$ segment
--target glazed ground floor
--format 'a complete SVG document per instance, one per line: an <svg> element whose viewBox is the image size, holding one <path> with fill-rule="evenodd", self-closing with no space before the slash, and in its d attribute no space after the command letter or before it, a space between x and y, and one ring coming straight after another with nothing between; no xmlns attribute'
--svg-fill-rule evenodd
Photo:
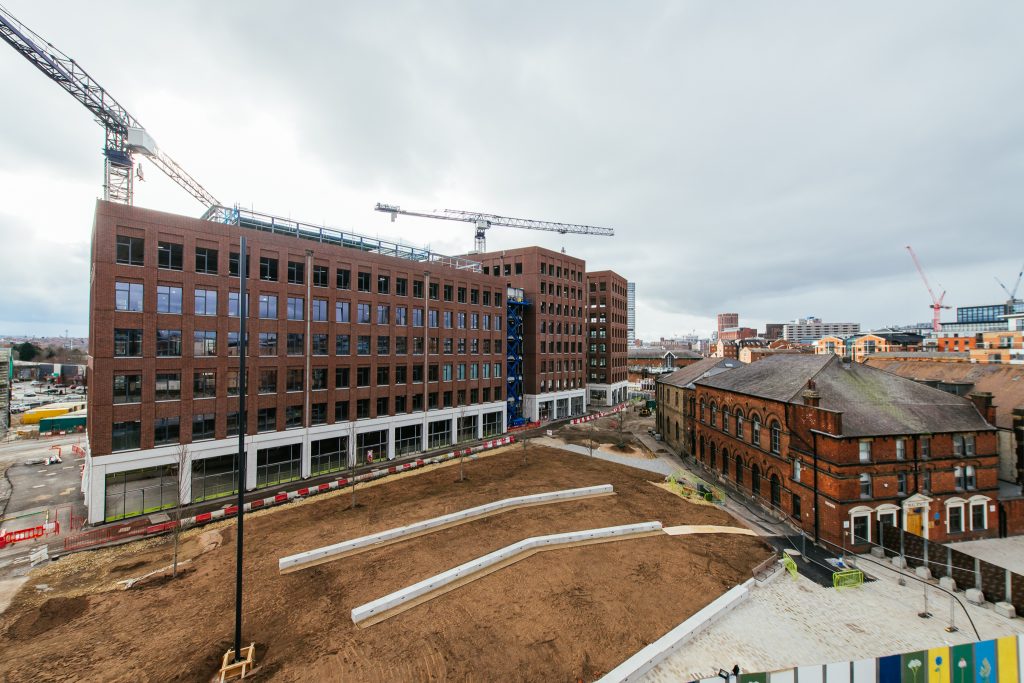
<svg viewBox="0 0 1024 683"><path fill-rule="evenodd" d="M628 381L622 381L611 384L588 384L587 387L589 405L596 408L611 407L625 402L627 398L628 388Z"/></svg>
<svg viewBox="0 0 1024 683"><path fill-rule="evenodd" d="M583 388L537 394L525 394L523 402L523 415L530 422L542 422L579 416L585 414L587 402L587 391Z"/></svg>
<svg viewBox="0 0 1024 683"><path fill-rule="evenodd" d="M446 409L250 435L245 437L246 469L245 490L269 488L336 472L343 473L352 466L391 460L504 433L506 422L504 401L452 409ZM88 510L88 522L93 524L151 513L185 504L216 500L238 493L238 439L228 438L92 457L87 455L81 484Z"/></svg>

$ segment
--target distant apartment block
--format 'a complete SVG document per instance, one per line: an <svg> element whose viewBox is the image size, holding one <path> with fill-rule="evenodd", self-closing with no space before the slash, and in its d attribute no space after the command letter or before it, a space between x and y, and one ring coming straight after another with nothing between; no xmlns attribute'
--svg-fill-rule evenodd
<svg viewBox="0 0 1024 683"><path fill-rule="evenodd" d="M637 338L636 329L636 282L627 282L627 339L630 344Z"/></svg>
<svg viewBox="0 0 1024 683"><path fill-rule="evenodd" d="M726 329L739 327L739 313L719 313L717 316L717 331L720 338L721 335Z"/></svg>
<svg viewBox="0 0 1024 683"><path fill-rule="evenodd" d="M587 292L587 323L588 327L587 378L588 404L606 407L616 405L626 399L628 382L627 373L628 335L627 328L627 301L628 291L626 279L612 271L586 272Z"/></svg>
<svg viewBox="0 0 1024 683"><path fill-rule="evenodd" d="M860 332L860 323L824 323L818 318L804 318L783 324L783 338L789 341L815 340L828 336L845 337Z"/></svg>
<svg viewBox="0 0 1024 683"><path fill-rule="evenodd" d="M3 437L7 432L10 426L10 407L11 385L13 374L13 350L9 347L0 347L0 437Z"/></svg>

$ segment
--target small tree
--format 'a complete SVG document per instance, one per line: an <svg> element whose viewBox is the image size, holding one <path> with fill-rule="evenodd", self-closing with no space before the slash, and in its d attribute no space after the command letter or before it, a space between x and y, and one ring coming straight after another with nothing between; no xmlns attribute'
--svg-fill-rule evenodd
<svg viewBox="0 0 1024 683"><path fill-rule="evenodd" d="M181 522L183 513L182 499L186 494L186 482L185 471L190 465L188 446L180 443L176 452L177 457L176 482L177 504L175 508L175 524L172 530L173 544L172 577L176 577L178 561L179 541L182 530Z"/></svg>
<svg viewBox="0 0 1024 683"><path fill-rule="evenodd" d="M349 456L350 481L351 485L351 508L354 510L356 506L355 465L357 456L355 449L354 430L354 423L350 422L347 448Z"/></svg>
<svg viewBox="0 0 1024 683"><path fill-rule="evenodd" d="M625 448L625 428L626 418L628 411L625 407L619 412L618 429L618 448Z"/></svg>
<svg viewBox="0 0 1024 683"><path fill-rule="evenodd" d="M457 445L460 440L458 436L465 418L466 409L465 405L460 405L458 409L458 417L456 423L456 430L455 441ZM460 457L459 472L459 483L465 480L464 470L465 454L466 449L462 449L464 454Z"/></svg>

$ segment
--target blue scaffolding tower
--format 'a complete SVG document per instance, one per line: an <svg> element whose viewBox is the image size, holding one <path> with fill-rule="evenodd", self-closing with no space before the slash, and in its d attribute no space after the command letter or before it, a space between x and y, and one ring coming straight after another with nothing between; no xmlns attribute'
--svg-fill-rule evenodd
<svg viewBox="0 0 1024 683"><path fill-rule="evenodd" d="M506 296L507 310L506 328L507 332L506 355L507 366L506 370L507 386L507 424L509 428L524 425L527 421L523 414L524 378L524 325L526 310L530 303L522 289L508 287Z"/></svg>

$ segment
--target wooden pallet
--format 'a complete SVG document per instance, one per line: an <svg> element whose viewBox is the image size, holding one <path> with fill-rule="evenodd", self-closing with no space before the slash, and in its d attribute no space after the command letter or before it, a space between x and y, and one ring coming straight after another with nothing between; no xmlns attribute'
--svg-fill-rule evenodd
<svg viewBox="0 0 1024 683"><path fill-rule="evenodd" d="M255 645L253 642L250 646L241 648L241 653L242 659L237 662L233 662L235 650L232 648L225 653L222 660L222 666L219 671L219 682L224 683L237 677L244 678L251 671L254 666L255 658Z"/></svg>

